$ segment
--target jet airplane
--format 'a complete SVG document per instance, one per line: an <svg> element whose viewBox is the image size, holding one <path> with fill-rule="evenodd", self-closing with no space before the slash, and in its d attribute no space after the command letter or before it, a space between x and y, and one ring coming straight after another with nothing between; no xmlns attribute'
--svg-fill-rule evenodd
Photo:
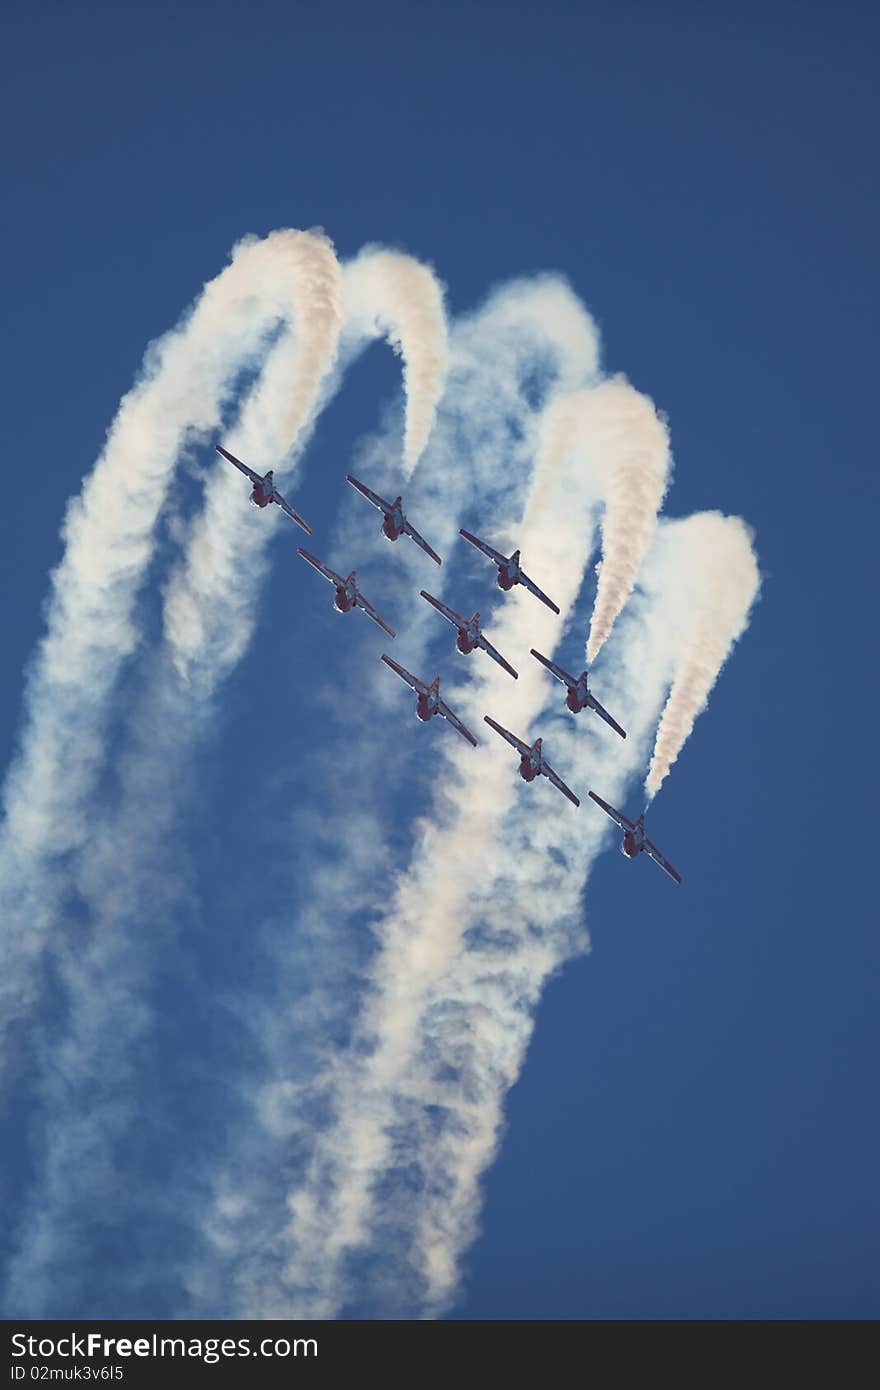
<svg viewBox="0 0 880 1390"><path fill-rule="evenodd" d="M505 556L471 533L462 528L459 533L466 540L490 558L498 568L497 583L501 589L507 591L517 584L521 584L558 615L560 610L520 568L520 549L515 550L510 557Z"/></svg>
<svg viewBox="0 0 880 1390"><path fill-rule="evenodd" d="M356 607L360 608L392 638L396 636L395 632L380 616L371 604L359 590L356 571L352 571L345 579L304 549L298 546L297 553L313 567L336 588L334 603L337 611L344 614Z"/></svg>
<svg viewBox="0 0 880 1390"><path fill-rule="evenodd" d="M439 565L443 564L441 558L415 529L405 516L402 507L402 498L399 496L390 504L350 474L346 474L346 480L374 506L383 513L382 531L389 540L396 541L402 535L407 535Z"/></svg>
<svg viewBox="0 0 880 1390"><path fill-rule="evenodd" d="M450 623L457 628L456 647L464 654L470 653L477 647L481 648L516 680L519 674L514 669L489 642L483 633L480 624L480 613L476 612L469 620L455 612L424 590L420 590L420 595L428 602Z"/></svg>
<svg viewBox="0 0 880 1390"><path fill-rule="evenodd" d="M495 721L486 714L483 720L508 742L520 755L519 775L528 782L533 782L538 775L543 775L576 806L580 805L579 798L572 792L544 759L542 748L543 739L539 737L531 747Z"/></svg>
<svg viewBox="0 0 880 1390"><path fill-rule="evenodd" d="M683 882L680 875L646 836L644 828L644 812L634 823L629 820L590 789L589 795L604 812L611 819L624 831L624 837L620 847L623 854L630 860L634 859L643 851L671 877L679 884Z"/></svg>
<svg viewBox="0 0 880 1390"><path fill-rule="evenodd" d="M394 671L418 696L416 710L417 719L426 722L438 715L450 722L457 731L475 747L478 741L439 696L440 676L436 676L429 685L414 676L387 655L383 654L380 659Z"/></svg>
<svg viewBox="0 0 880 1390"><path fill-rule="evenodd" d="M627 737L626 733L597 700L588 687L588 673L586 669L577 677L571 675L558 665L547 658L535 649L531 649L531 654L559 680L567 686L566 704L574 714L586 708L594 711L623 738Z"/></svg>
<svg viewBox="0 0 880 1390"><path fill-rule="evenodd" d="M219 445L214 445L215 449L218 453L235 466L249 479L253 486L250 501L261 509L272 503L277 504L292 520L309 534L313 534L312 528L308 524L292 507L274 485L274 470L269 470L266 475L261 476Z"/></svg>

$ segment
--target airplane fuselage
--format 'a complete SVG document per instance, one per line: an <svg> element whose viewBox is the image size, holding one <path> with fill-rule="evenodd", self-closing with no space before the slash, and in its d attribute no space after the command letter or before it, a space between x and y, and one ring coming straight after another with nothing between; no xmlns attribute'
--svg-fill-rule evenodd
<svg viewBox="0 0 880 1390"><path fill-rule="evenodd" d="M641 818L636 824L633 831L626 831L620 847L623 854L629 859L634 859L643 851L645 838L644 827Z"/></svg>
<svg viewBox="0 0 880 1390"><path fill-rule="evenodd" d="M589 702L587 695L587 685L585 677L582 675L573 687L568 687L566 699L566 703L568 707L573 713L577 713L586 708Z"/></svg>
<svg viewBox="0 0 880 1390"><path fill-rule="evenodd" d="M478 621L473 619L470 623L457 629L457 635L456 644L460 652L467 654L473 651L478 643L480 632Z"/></svg>
<svg viewBox="0 0 880 1390"><path fill-rule="evenodd" d="M402 510L399 498L390 511L383 514L382 531L389 540L396 541L403 533L406 519Z"/></svg>
<svg viewBox="0 0 880 1390"><path fill-rule="evenodd" d="M427 722L437 713L436 702L432 702L430 696L426 696L420 694L417 701L416 715L419 720L423 722Z"/></svg>
<svg viewBox="0 0 880 1390"><path fill-rule="evenodd" d="M423 722L427 722L437 713L439 702L439 686L431 685L425 695L420 693L417 700L416 713L418 719Z"/></svg>
<svg viewBox="0 0 880 1390"><path fill-rule="evenodd" d="M508 591L520 581L519 551L515 551L513 555L498 566L497 583L502 590Z"/></svg>
<svg viewBox="0 0 880 1390"><path fill-rule="evenodd" d="M497 582L498 586L504 591L508 591L519 583L519 570L518 566L512 566L509 561L504 565L498 567Z"/></svg>
<svg viewBox="0 0 880 1390"><path fill-rule="evenodd" d="M272 503L274 499L274 470L269 470L265 476L254 483L251 500L256 506L263 508Z"/></svg>
<svg viewBox="0 0 880 1390"><path fill-rule="evenodd" d="M542 765L541 739L527 753L521 756L519 772L521 777L528 782L532 782L541 773Z"/></svg>
<svg viewBox="0 0 880 1390"><path fill-rule="evenodd" d="M357 572L353 570L345 580L342 586L338 586L336 590L335 605L339 611L344 613L350 611L356 604L359 593L357 582Z"/></svg>

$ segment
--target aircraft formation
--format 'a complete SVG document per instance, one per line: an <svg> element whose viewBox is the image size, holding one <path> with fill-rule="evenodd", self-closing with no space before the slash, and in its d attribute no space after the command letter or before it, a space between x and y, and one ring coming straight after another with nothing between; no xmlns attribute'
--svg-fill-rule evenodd
<svg viewBox="0 0 880 1390"><path fill-rule="evenodd" d="M479 741L440 696L440 675L424 682L383 652L379 659L416 693L416 717L425 723L437 716L445 720L474 748ZM519 775L528 783L542 775L577 808L581 802L546 760L541 736L530 745L486 714L483 720L520 756ZM516 680L519 674L483 634L479 611L466 618L423 589L419 593L456 631L456 647L463 655L481 649ZM345 480L382 514L381 532L392 543L406 535L439 566L443 560L405 516L401 495L390 503L349 473ZM358 607L393 639L397 635L360 590L355 569L345 578L300 546L297 553L335 588L334 607L343 615ZM574 715L586 710L596 713L619 737L626 738L626 732L589 689L587 669L574 676L533 648L530 654L566 687L565 705ZM629 861L644 852L679 885L683 879L645 834L644 812L633 822L590 789L589 797L624 832L620 850ZM461 537L488 557L497 567L496 583L505 592L520 584L557 615L560 609L522 569L519 548L507 557L483 540L462 528ZM252 486L250 502L262 509L273 503L310 536L314 531L275 487L273 469L262 476L217 444L215 450L247 477Z"/></svg>

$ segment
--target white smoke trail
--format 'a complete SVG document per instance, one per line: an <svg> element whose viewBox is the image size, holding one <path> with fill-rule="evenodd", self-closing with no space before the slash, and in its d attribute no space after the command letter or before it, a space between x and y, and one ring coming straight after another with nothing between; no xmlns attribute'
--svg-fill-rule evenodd
<svg viewBox="0 0 880 1390"><path fill-rule="evenodd" d="M373 332L382 332L402 358L406 396L403 466L403 478L411 476L430 436L448 371L448 347L442 288L429 268L410 256L390 249L367 247L345 269L345 294L347 314Z"/></svg>
<svg viewBox="0 0 880 1390"><path fill-rule="evenodd" d="M586 424L594 456L599 464L606 455L605 509L602 521L602 557L598 571L598 584L587 645L587 662L592 664L611 632L616 619L631 594L640 565L650 543L666 488L669 464L668 431L649 398L633 390L625 378L618 376L605 383L590 404Z"/></svg>
<svg viewBox="0 0 880 1390"><path fill-rule="evenodd" d="M154 528L180 452L188 436L216 428L236 373L255 356L270 329L296 314L302 297L299 278L310 255L325 256L330 246L321 235L285 230L261 240L247 239L234 249L230 266L208 284L183 324L153 345L146 356L143 379L124 398L103 452L79 497L70 505L64 529L66 553L53 578L48 627L26 690L27 719L20 750L4 789L5 820L0 848L0 917L4 925L0 971L0 1028L28 1010L33 999L35 965L54 919L60 890L59 857L81 847L90 829L84 809L101 767L112 694L121 665L139 643L133 608L153 550Z"/></svg>
<svg viewBox="0 0 880 1390"><path fill-rule="evenodd" d="M256 516L246 504L241 476L230 466L218 463L207 486L204 508L192 527L185 553L165 586L164 631L170 657L179 675L193 687L193 694L206 699L239 659L254 628L256 598L263 578L267 543L275 525L292 526L274 507L268 516ZM247 401L237 428L229 435L230 448L260 473L274 466L278 483L285 486L292 473L283 456L299 445L317 410L321 389L335 361L343 319L342 274L329 241L312 239L303 249L297 282L296 328L267 362L260 382ZM292 372L296 388L285 401Z"/></svg>
<svg viewBox="0 0 880 1390"><path fill-rule="evenodd" d="M22 1222L26 1245L9 1272L10 1307L50 1311L66 1304L77 1284L69 1253L81 1247L96 1193L113 1188L112 1154L119 1135L133 1119L137 1056L144 1051L152 1029L151 989L157 965L171 944L170 923L178 920L187 898L186 869L174 851L175 820L188 795L192 755L205 739L213 692L246 647L254 625L259 585L265 568L272 513L258 515L247 503L246 486L232 467L232 502L227 504L227 471L218 465L197 527L208 540L192 567L178 566L167 592L180 605L177 643L170 639L145 666L146 685L129 714L128 742L116 761L117 794L109 808L92 812L90 841L83 846L73 870L78 897L88 912L88 930L79 932L74 949L57 948L57 966L67 1009L65 1031L44 1067L39 1087L44 1112L52 1117L43 1139L38 1183ZM237 449L248 443L254 455L269 434L280 443L286 439L287 400L299 344L288 334L278 342L246 404L232 438Z"/></svg>
<svg viewBox="0 0 880 1390"><path fill-rule="evenodd" d="M150 681L132 716L131 744L117 762L119 802L110 815L89 815L89 831L67 873L90 913L89 932L79 932L74 951L56 943L56 962L69 1010L66 1034L56 1046L65 1063L60 1074L54 1057L46 1060L39 1089L53 1124L47 1128L37 1197L31 1203L27 1249L12 1269L11 1288L23 1307L52 1306L43 1300L64 1295L53 1261L69 1269L69 1249L77 1243L80 1198L106 1184L113 1141L128 1116L134 1054L152 1023L146 1001L150 954L159 955L164 940L162 907L179 887L179 873L169 874L169 833L186 788L187 762L181 750L201 736L210 694L246 645L253 623L253 606L265 562L260 547L271 533L272 512L257 517L247 503L247 487L236 470L218 463L209 485L206 507L188 551L189 564L178 567L166 597L167 650L149 665ZM244 288L255 303L279 304L296 325L276 342L243 411L235 443L243 441L251 461L267 466L300 440L314 413L323 382L334 361L342 318L340 273L330 241L316 233L274 233L285 254L282 270L267 259ZM126 929L135 918L153 929L130 938ZM97 1073L101 1074L100 1101L85 1098ZM218 336L230 331L223 317L212 326Z"/></svg>
<svg viewBox="0 0 880 1390"><path fill-rule="evenodd" d="M586 657L592 663L634 587L639 567L649 545L667 484L670 460L666 422L656 414L652 402L619 375L592 389L558 395L545 414L542 484L530 501L530 515L539 515L543 494L556 480L574 453L581 457L582 468L596 477L604 506L602 526L603 558L597 566L599 578Z"/></svg>
<svg viewBox="0 0 880 1390"><path fill-rule="evenodd" d="M655 796L689 736L734 645L748 624L750 612L761 584L750 528L739 518L710 512L697 514L678 523L677 550L679 569L673 579L680 595L678 646L673 683L660 720L645 786L649 801Z"/></svg>

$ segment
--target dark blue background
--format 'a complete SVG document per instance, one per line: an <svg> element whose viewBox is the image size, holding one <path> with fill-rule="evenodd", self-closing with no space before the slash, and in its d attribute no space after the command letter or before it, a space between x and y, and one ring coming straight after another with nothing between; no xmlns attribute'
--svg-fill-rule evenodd
<svg viewBox="0 0 880 1390"><path fill-rule="evenodd" d="M546 992L526 1069L509 1102L509 1134L487 1182L483 1234L471 1253L459 1317L877 1316L877 928L874 890L877 669L874 556L877 519L876 16L867 6L785 5L448 5L441 11L383 2L377 5L20 5L6 8L3 111L6 212L2 221L6 485L0 517L4 681L0 690L0 760L13 750L23 666L36 641L64 503L90 465L148 341L170 326L242 233L323 224L343 256L376 239L433 261L458 312L508 276L550 267L565 272L602 325L607 369L624 371L670 415L676 467L670 512L712 507L743 514L756 528L765 586L754 620L662 796L663 847L687 877L680 893L647 866L607 856L589 892L593 958L572 963ZM341 462L397 383L397 364L374 348L321 425L314 447ZM307 517L329 505L337 476L311 468L298 495ZM233 785L248 754L243 742L226 750ZM246 681L260 682L259 642Z"/></svg>

